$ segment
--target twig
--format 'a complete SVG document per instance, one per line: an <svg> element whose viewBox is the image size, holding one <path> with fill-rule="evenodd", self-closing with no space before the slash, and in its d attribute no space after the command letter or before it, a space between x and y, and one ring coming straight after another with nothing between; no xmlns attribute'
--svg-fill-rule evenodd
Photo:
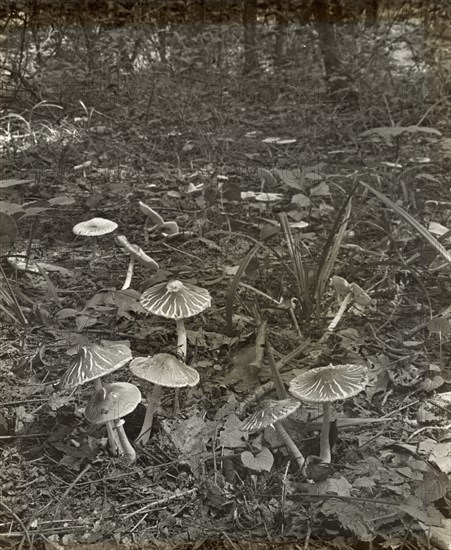
<svg viewBox="0 0 451 550"><path fill-rule="evenodd" d="M181 493L175 494L164 498L150 503L135 511L124 515L124 519L129 519L129 518L141 513L146 512L152 508L165 504L173 500L187 496L192 495L197 491L197 487L192 489L188 490Z"/></svg>
<svg viewBox="0 0 451 550"><path fill-rule="evenodd" d="M0 501L0 506L4 508L17 522L19 524L23 531L22 535L24 535L29 545L30 549L31 550L33 549L33 544L31 540L30 535L28 530L23 522L11 508L7 505L4 502Z"/></svg>

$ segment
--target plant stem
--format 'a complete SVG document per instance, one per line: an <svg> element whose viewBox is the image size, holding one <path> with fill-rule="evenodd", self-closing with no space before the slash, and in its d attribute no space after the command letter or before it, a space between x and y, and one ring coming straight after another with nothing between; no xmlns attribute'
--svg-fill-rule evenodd
<svg viewBox="0 0 451 550"><path fill-rule="evenodd" d="M279 401L285 399L289 396L288 395L285 387L279 370L276 366L273 351L270 344L268 340L266 342L266 351L269 364L270 370Z"/></svg>
<svg viewBox="0 0 451 550"><path fill-rule="evenodd" d="M123 418L118 420L114 421L115 426L114 426L120 442L121 446L124 451L124 455L127 461L127 464L130 465L134 463L136 459L136 452L130 443L123 427L124 423Z"/></svg>
<svg viewBox="0 0 451 550"><path fill-rule="evenodd" d="M147 394L147 407L145 416L141 430L136 440L136 442L142 446L146 445L150 437L150 434L152 427L154 415L158 404L162 388L163 387L155 384L152 391Z"/></svg>
<svg viewBox="0 0 451 550"><path fill-rule="evenodd" d="M331 406L329 402L325 402L327 403L323 403L323 421L321 429L320 442L320 457L324 463L331 463L331 453L329 435L330 435L331 413Z"/></svg>
<svg viewBox="0 0 451 550"><path fill-rule="evenodd" d="M133 275L134 269L134 265L135 261L133 257L131 255L130 257L129 264L127 270L126 278L124 282L123 286L121 290L125 290L129 288L130 286Z"/></svg>
<svg viewBox="0 0 451 550"><path fill-rule="evenodd" d="M282 440L289 451L296 461L300 469L302 470L305 460L302 454L290 436L282 425L281 422L277 422L274 426L275 430Z"/></svg>

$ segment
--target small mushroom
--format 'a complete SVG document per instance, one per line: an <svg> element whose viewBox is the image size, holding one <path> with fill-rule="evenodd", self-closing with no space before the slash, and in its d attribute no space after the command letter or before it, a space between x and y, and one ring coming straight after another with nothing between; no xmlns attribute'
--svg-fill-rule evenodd
<svg viewBox="0 0 451 550"><path fill-rule="evenodd" d="M337 293L338 297L342 299L340 307L335 316L325 331L327 335L333 332L348 307L351 303L364 307L368 306L372 303L372 299L366 294L360 286L355 283L349 284L343 277L334 276L332 279L332 283Z"/></svg>
<svg viewBox="0 0 451 550"><path fill-rule="evenodd" d="M120 368L128 363L132 358L131 352L128 346L124 344L116 343L106 347L95 344L91 344L87 346L83 346L72 361L68 369L62 377L59 384L59 389L66 390L75 388L93 380L95 390L100 390L103 388L100 378ZM121 450L111 424L112 423L106 422L111 451L116 454Z"/></svg>
<svg viewBox="0 0 451 550"><path fill-rule="evenodd" d="M351 364L331 365L324 367L314 368L302 373L291 381L289 391L295 398L308 403L321 403L323 407L323 420L320 439L320 457L323 462L331 463L331 451L329 438L331 418L331 403L338 400L343 400L356 395L365 388L367 381L367 372L365 367Z"/></svg>
<svg viewBox="0 0 451 550"><path fill-rule="evenodd" d="M180 358L184 361L186 360L187 346L186 331L184 321L185 319L201 313L211 305L211 297L207 290L189 283L183 283L177 279L172 281L160 283L153 286L148 289L142 294L140 302L145 309L152 314L167 318L176 320L177 334L177 348Z"/></svg>
<svg viewBox="0 0 451 550"><path fill-rule="evenodd" d="M195 386L199 381L199 374L194 368L190 367L171 354L161 353L150 357L135 358L130 365L131 372L137 377L153 384L153 391L147 393L147 406L146 413L141 431L136 440L140 444L143 446L148 442L153 422L154 413L158 405L162 387L167 387L178 388L188 386Z"/></svg>
<svg viewBox="0 0 451 550"><path fill-rule="evenodd" d="M158 272L159 268L158 263L145 253L139 246L130 243L126 237L122 235L116 236L116 241L126 253L130 255L130 258L126 278L122 287L123 290L129 289L133 275L135 261L137 261L154 272Z"/></svg>
<svg viewBox="0 0 451 550"><path fill-rule="evenodd" d="M136 452L129 441L123 427L124 422L123 417L129 414L137 407L141 400L141 395L140 391L134 384L123 382L119 382L106 385L95 392L85 409L85 416L88 421L94 424L111 423L116 433L125 457L128 464L132 464L136 459Z"/></svg>
<svg viewBox="0 0 451 550"><path fill-rule="evenodd" d="M300 469L304 467L304 457L288 433L283 426L281 422L297 410L300 405L300 401L290 398L280 400L269 400L263 403L262 407L245 420L241 426L241 431L252 432L258 432L272 425L291 454L295 459Z"/></svg>
<svg viewBox="0 0 451 550"><path fill-rule="evenodd" d="M149 234L157 229L160 229L164 235L168 235L172 236L179 233L179 229L178 225L175 221L171 221L165 222L162 216L150 207L144 203L140 201L139 204L141 212L145 214L146 218L144 229L144 239L147 244L149 240ZM150 228L149 225L150 222L154 224Z"/></svg>
<svg viewBox="0 0 451 550"><path fill-rule="evenodd" d="M78 236L93 237L92 259L95 257L97 248L97 237L112 233L118 226L115 222L102 218L92 218L92 219L76 224L73 228L73 233Z"/></svg>

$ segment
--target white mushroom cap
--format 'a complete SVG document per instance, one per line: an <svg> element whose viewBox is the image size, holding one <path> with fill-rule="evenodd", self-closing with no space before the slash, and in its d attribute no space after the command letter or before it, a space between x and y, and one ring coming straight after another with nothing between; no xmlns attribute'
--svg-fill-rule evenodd
<svg viewBox="0 0 451 550"><path fill-rule="evenodd" d="M282 400L269 400L263 403L262 408L255 412L242 423L241 430L248 432L257 432L286 418L298 409L300 405L300 401L290 398Z"/></svg>
<svg viewBox="0 0 451 550"><path fill-rule="evenodd" d="M123 250L125 251L136 260L140 262L143 265L155 271L159 271L159 267L158 263L149 256L137 245L130 243L124 235L116 236L116 240Z"/></svg>
<svg viewBox="0 0 451 550"><path fill-rule="evenodd" d="M113 232L118 226L115 222L102 218L92 218L92 219L76 224L73 228L73 233L77 235L84 236L101 236Z"/></svg>
<svg viewBox="0 0 451 550"><path fill-rule="evenodd" d="M105 385L102 389L96 391L87 405L84 413L87 420L94 424L101 424L119 419L131 413L138 405L141 401L141 395L140 391L134 384L123 382L119 382Z"/></svg>
<svg viewBox="0 0 451 550"><path fill-rule="evenodd" d="M352 293L354 302L362 306L367 306L371 304L372 300L364 291L360 286L355 283L350 284L343 278L335 275L332 279L332 283L338 295L342 298L346 296L347 294Z"/></svg>
<svg viewBox="0 0 451 550"><path fill-rule="evenodd" d="M367 369L361 365L345 364L343 365L330 365L326 367L315 368L301 374L293 379L290 384L289 391L293 396L302 401L314 403L322 403L345 399L356 395L365 388L367 381Z"/></svg>
<svg viewBox="0 0 451 550"><path fill-rule="evenodd" d="M195 386L199 381L199 374L195 369L187 365L171 354L161 353L151 357L135 358L130 365L130 369L135 376L144 380L160 386L171 387L176 387Z"/></svg>
<svg viewBox="0 0 451 550"><path fill-rule="evenodd" d="M66 372L61 379L59 386L60 389L70 389L106 375L120 368L126 364L132 359L132 355L128 345L117 343L105 347L95 344L82 347Z"/></svg>
<svg viewBox="0 0 451 550"><path fill-rule="evenodd" d="M200 313L211 306L211 296L207 290L188 283L183 283L177 280L160 283L149 288L142 294L140 302L145 309L152 314L172 319L182 319L190 317Z"/></svg>

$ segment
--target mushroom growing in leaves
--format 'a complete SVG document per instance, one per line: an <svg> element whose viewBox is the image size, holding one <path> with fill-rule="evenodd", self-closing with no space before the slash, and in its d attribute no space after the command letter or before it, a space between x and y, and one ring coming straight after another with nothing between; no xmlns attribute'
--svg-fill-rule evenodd
<svg viewBox="0 0 451 550"><path fill-rule="evenodd" d="M146 413L142 428L136 440L140 444L144 446L149 439L153 421L154 414L158 404L162 387L167 387L178 388L188 386L195 386L199 381L199 374L195 369L185 364L176 357L170 354L165 353L161 353L150 357L135 358L130 365L131 372L137 377L153 384L153 390L147 394L147 406Z"/></svg>
<svg viewBox="0 0 451 550"><path fill-rule="evenodd" d="M128 464L132 464L136 459L136 453L129 441L123 427L124 422L123 417L129 414L137 407L141 400L141 394L139 389L131 383L119 382L106 385L95 392L85 409L85 416L88 421L94 424L110 423L116 432L122 450Z"/></svg>
<svg viewBox="0 0 451 550"><path fill-rule="evenodd" d="M304 464L304 457L288 433L282 425L281 421L288 417L298 409L300 405L300 401L290 398L280 400L269 400L263 403L262 407L245 420L241 426L241 431L252 432L258 432L272 425L291 454L295 459L300 469L302 469Z"/></svg>
<svg viewBox="0 0 451 550"><path fill-rule="evenodd" d="M97 237L105 235L113 232L118 226L115 222L102 218L92 218L92 219L76 224L73 228L73 233L78 236L93 237L92 257L94 257L96 253Z"/></svg>
<svg viewBox="0 0 451 550"><path fill-rule="evenodd" d="M144 229L144 237L146 244L149 239L149 233L159 229L166 235L175 235L179 233L179 229L178 225L175 221L171 221L165 222L161 215L144 203L140 201L139 204L141 212L145 214L146 218ZM149 222L154 223L149 229Z"/></svg>
<svg viewBox="0 0 451 550"><path fill-rule="evenodd" d="M308 403L321 403L323 407L323 420L320 439L320 457L324 463L331 463L330 433L331 413L331 403L338 400L343 400L356 395L365 388L367 381L367 369L361 365L345 364L343 365L332 365L312 369L301 374L293 379L290 384L289 391L295 398Z"/></svg>
<svg viewBox="0 0 451 550"><path fill-rule="evenodd" d="M338 295L342 300L338 311L326 330L326 333L330 333L334 331L338 323L345 312L348 306L351 302L357 305L364 307L370 305L372 302L371 298L366 294L360 286L355 283L349 284L343 277L334 276L332 279L332 283Z"/></svg>
<svg viewBox="0 0 451 550"><path fill-rule="evenodd" d="M129 265L128 266L126 279L121 289L123 290L129 289L133 275L135 261L137 261L154 272L158 272L159 268L158 263L145 253L139 246L130 243L126 237L122 235L116 236L116 241L126 253L130 255Z"/></svg>
<svg viewBox="0 0 451 550"><path fill-rule="evenodd" d="M107 346L101 346L97 344L91 344L87 346L83 346L72 361L68 369L62 377L59 384L59 389L66 390L71 389L89 382L93 380L95 389L100 391L103 387L100 378L124 366L131 361L132 357L131 351L127 345L119 343L114 343ZM115 454L120 450L117 439L113 430L110 422L106 422L111 451Z"/></svg>
<svg viewBox="0 0 451 550"><path fill-rule="evenodd" d="M149 312L155 315L175 320L177 329L177 348L179 356L183 361L186 360L187 346L186 331L184 321L185 319L201 313L211 305L211 297L207 290L189 283L183 283L177 279L172 281L160 283L153 286L148 289L142 294L140 302L143 307Z"/></svg>

